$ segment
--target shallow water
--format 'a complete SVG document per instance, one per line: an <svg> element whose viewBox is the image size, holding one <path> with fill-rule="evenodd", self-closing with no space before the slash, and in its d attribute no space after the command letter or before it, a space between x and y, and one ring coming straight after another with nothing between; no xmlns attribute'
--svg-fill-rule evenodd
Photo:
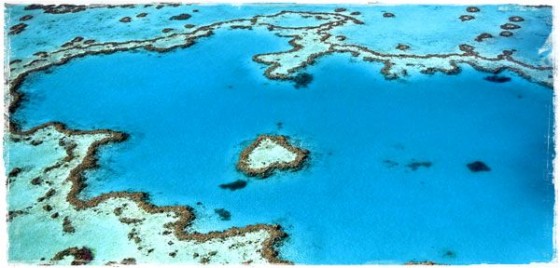
<svg viewBox="0 0 560 268"><path fill-rule="evenodd" d="M296 89L291 82L272 81L263 76L265 66L252 61L252 55L290 49L287 41L267 31L239 31L221 30L191 48L162 54L139 51L76 59L63 66L30 75L21 88L28 99L13 117L26 129L50 121L62 121L71 128L86 130L101 128L124 131L132 135L126 142L105 147L100 152L100 169L87 173L88 187L82 194L86 198L112 191L132 190L149 192L152 202L159 205L182 204L194 206L198 217L192 228L200 232L258 223L279 223L291 236L280 248L281 257L298 263L319 264L403 263L412 260L427 260L450 264L547 262L553 258L552 237L554 193L552 181L552 91L507 72L500 74L512 78L508 83L493 83L484 79L490 75L463 65L459 75L427 75L414 73L402 80L386 80L380 73L381 65L357 61L346 54L328 55L303 71L313 75L313 80L307 87ZM294 144L311 151L310 160L302 171L279 173L265 180L247 178L234 168L240 153L257 135L264 133L288 135ZM478 160L487 164L492 171L472 173L466 165ZM219 186L241 179L249 181L246 188L230 191ZM231 220L221 220L215 209L225 209L231 213ZM415 168L414 163L426 163Z"/></svg>
<svg viewBox="0 0 560 268"><path fill-rule="evenodd" d="M295 90L291 83L265 80L260 65L250 61L252 55L280 46L273 36L251 32L222 32L193 48L165 54L127 53L79 59L48 74L35 74L21 89L31 98L15 116L29 127L53 120L65 122L72 128L85 129L110 128L131 133L130 141L101 150L101 169L88 175L90 186L84 194L91 197L108 191L129 190L148 191L156 204L187 204L195 206L202 219L193 227L205 231L260 222L273 222L285 225L291 237L282 248L283 256L298 263L364 263L370 261L400 262L415 259L428 259L448 263L511 263L549 260L552 255L552 218L553 190L549 169L551 153L552 91L514 76L512 82L503 84L491 83L483 79L487 75L467 68L458 76L436 75L432 76L414 75L405 81L387 81L378 74L380 66L350 61L346 55L329 56L307 70L315 79L307 88ZM251 179L246 189L232 192L219 188L220 184L243 178L235 169L234 163L243 147L259 133L287 134L300 146L312 151L310 165L301 172L280 174L265 180ZM469 171L465 164L480 159L491 167L491 172L478 174ZM413 171L406 165L415 160L432 162L433 166ZM232 213L231 221L221 221L213 211L223 207ZM224 51L224 42L237 45ZM399 165L386 164L385 160L395 161Z"/></svg>

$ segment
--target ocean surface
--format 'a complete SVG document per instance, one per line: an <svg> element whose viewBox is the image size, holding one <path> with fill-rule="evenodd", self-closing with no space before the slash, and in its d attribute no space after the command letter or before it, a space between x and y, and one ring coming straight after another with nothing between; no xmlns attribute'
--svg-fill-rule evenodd
<svg viewBox="0 0 560 268"><path fill-rule="evenodd" d="M381 73L382 64L364 62L344 54L327 55L300 71L312 75L311 84L296 89L293 82L270 80L262 74L267 66L252 61L253 55L291 49L287 38L281 38L266 30L248 31L217 30L212 37L198 41L193 47L158 54L141 50L74 59L65 65L30 74L20 89L26 96L24 103L11 117L25 129L52 121L64 122L69 128L84 130L109 129L130 133L128 141L100 148L100 167L86 174L88 186L81 195L84 199L113 191L143 191L149 193L151 201L158 205L188 205L194 207L197 218L190 229L205 232L258 223L274 223L282 225L290 237L278 248L282 258L301 264L403 263L412 260L428 260L448 264L549 262L553 257L552 229L553 225L554 187L552 182L553 134L553 90L506 71L499 74L511 78L510 82L496 83L485 80L491 74L478 71L467 65L460 65L462 71L458 75L409 73L404 79L386 80ZM302 170L295 172L279 172L266 179L248 178L234 168L240 152L260 134L288 135L292 143L310 151L310 159ZM535 16L523 13L526 20L536 25L518 38L519 53L533 64L542 64L544 56L537 53L551 29L536 23L540 16L552 15L539 10ZM436 45L426 41L422 53L454 52L458 40L442 37L449 33L440 29ZM390 38L356 32L344 34L369 46L391 49L395 42ZM389 7L394 12L422 15L435 7ZM471 172L466 164L483 161L492 170L485 172ZM248 181L246 188L230 191L219 186L238 180ZM232 213L229 220L222 220L215 209L224 209ZM485 52L492 54L508 42L499 41ZM351 7L368 15L375 7ZM461 15L465 7L444 8ZM463 29L451 28L449 34L463 34ZM26 54L26 50L11 49L10 53ZM261 6L258 13L274 13ZM502 15L496 29L510 14ZM410 43L416 39L400 33ZM247 13L239 13L234 17L247 17ZM315 8L298 6L298 10Z"/></svg>

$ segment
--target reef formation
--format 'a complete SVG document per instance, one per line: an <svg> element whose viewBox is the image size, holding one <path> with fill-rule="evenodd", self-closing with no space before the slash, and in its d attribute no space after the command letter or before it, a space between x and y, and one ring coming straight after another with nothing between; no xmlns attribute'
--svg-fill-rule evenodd
<svg viewBox="0 0 560 268"><path fill-rule="evenodd" d="M88 200L80 198L80 193L86 186L84 179L84 171L96 167L96 152L98 147L126 140L127 134L108 130L87 131L73 131L58 123L49 123L22 133L13 133L9 135L8 147L14 150L23 150L32 155L49 156L45 161L29 162L27 156L9 158L9 164L12 168L11 179L8 184L9 191L10 231L22 234L20 238L10 240L12 247L27 247L22 244L27 236L32 236L35 246L33 250L26 251L27 257L40 264L64 264L67 256L74 256L73 263L107 264L129 259L142 263L165 259L169 262L194 263L287 263L279 258L274 246L286 236L279 225L256 224L240 228L236 227L219 232L201 233L187 230L195 218L192 208L184 206L171 206L161 207L150 204L146 193L116 192L104 194Z"/></svg>
<svg viewBox="0 0 560 268"><path fill-rule="evenodd" d="M264 135L260 135L255 141L242 151L237 164L237 168L248 176L255 176L265 178L271 175L276 170L297 170L301 168L309 153L307 150L296 147L288 143L287 137L283 136Z"/></svg>
<svg viewBox="0 0 560 268"><path fill-rule="evenodd" d="M99 147L126 140L127 134L110 130L86 131L69 130L62 123L48 123L24 132L10 116L7 146L24 147L38 155L48 154L56 157L45 163L28 163L9 158L8 185L10 202L9 213L10 227L24 233L36 221L49 227L53 239L60 239L59 247L37 249L30 253L40 264L61 264L70 257L80 264L144 263L154 259L165 259L170 262L197 263L288 263L280 258L276 246L286 235L278 225L259 224L217 232L203 233L189 232L188 227L195 218L192 208L186 206L158 207L150 204L146 193L113 192L84 201L79 195L86 185L84 178L85 171L96 167L96 152ZM553 88L552 67L528 64L515 58L512 51L506 51L493 57L479 55L475 47L465 44L456 44L461 52L436 54L396 54L380 52L365 46L351 43L345 36L333 34L333 30L349 24L363 25L360 12L339 8L332 12L282 11L277 13L223 21L200 26L185 23L184 29L165 30L163 35L141 40L101 42L77 36L54 51L39 51L29 58L11 59L8 67L6 104L10 115L16 111L24 97L18 88L31 73L51 68L88 55L110 54L122 51L145 50L162 53L190 46L222 30L252 30L258 28L266 29L280 37L289 39L291 50L254 55L252 61L266 65L265 76L271 79L297 81L301 70L323 56L335 53L344 53L367 62L378 62L384 64L381 73L387 79L405 78L412 69L427 74L438 72L454 74L459 72L461 63L492 74L508 69L526 79ZM308 156L308 151L290 145L285 136L261 135L241 153L237 168L249 176L268 177L276 170L299 170ZM29 5L29 9L43 9L45 13L57 14L81 12L91 7L68 5ZM123 250L113 252L104 250L101 244L85 244L79 238L87 234L119 246ZM295 18L308 20L308 26L284 26L283 21ZM10 35L16 35L26 30L27 24L20 23L10 27ZM521 26L507 22L500 27L505 30L517 30ZM223 188L233 190L244 187L246 182L233 185L224 185ZM190 14L178 14L169 20L185 20L190 18ZM127 24L134 20L130 17L124 17L115 21ZM474 20L473 15L462 15L460 21ZM465 11L472 13L480 12L480 8L470 7ZM394 13L384 12L383 17L396 19ZM510 17L511 22L523 22L523 17ZM397 49L403 51L409 49L409 45L399 44ZM477 171L488 171L483 166L476 164ZM106 232L98 226L111 226L110 232ZM500 36L512 36L511 32L503 31ZM424 163L409 168L430 167ZM148 13L139 13L136 18L146 17ZM32 16L22 17L21 21L32 20ZM156 9L174 5L160 4ZM491 37L481 34L480 41ZM98 8L115 6L94 6Z"/></svg>

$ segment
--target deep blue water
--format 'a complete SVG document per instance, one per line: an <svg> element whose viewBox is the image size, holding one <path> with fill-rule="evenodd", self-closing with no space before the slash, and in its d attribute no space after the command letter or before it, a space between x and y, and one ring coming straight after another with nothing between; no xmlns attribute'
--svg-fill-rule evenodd
<svg viewBox="0 0 560 268"><path fill-rule="evenodd" d="M492 83L483 79L489 75L465 66L460 74L455 76L413 74L404 80L387 81L380 74L381 65L355 61L345 54L322 57L317 64L306 69L315 78L307 88L295 89L292 83L272 81L263 76L265 66L250 61L253 54L289 49L287 42L266 31L221 31L190 48L163 54L130 52L76 59L62 67L31 75L21 88L29 98L14 116L26 129L51 120L61 121L76 129L110 128L131 133L130 141L101 149L101 169L88 173L87 198L109 191L130 190L148 192L156 205L183 204L194 206L200 217L192 228L205 231L257 223L280 223L291 236L280 249L282 256L297 263L317 264L400 263L415 259L454 264L485 263L523 263L551 260L554 192L551 173L552 146L552 91L508 73L512 80L506 83ZM263 133L289 135L295 144L312 151L307 168L294 173L281 173L264 180L248 179L234 169L240 151L258 135ZM218 186L238 179L250 180L246 188L234 192ZM484 161L491 168L490 172L472 173L465 165L476 160ZM223 207L232 213L231 221L221 221L213 211ZM414 171L406 165L414 161L427 161L433 164ZM386 160L398 163L391 166Z"/></svg>

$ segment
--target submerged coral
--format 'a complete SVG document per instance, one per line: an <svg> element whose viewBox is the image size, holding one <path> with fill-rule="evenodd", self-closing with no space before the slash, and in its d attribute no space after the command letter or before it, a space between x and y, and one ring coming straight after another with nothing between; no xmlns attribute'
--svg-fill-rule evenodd
<svg viewBox="0 0 560 268"><path fill-rule="evenodd" d="M491 170L484 162L480 161L475 161L468 164L467 165L468 169L472 172L486 172Z"/></svg>

